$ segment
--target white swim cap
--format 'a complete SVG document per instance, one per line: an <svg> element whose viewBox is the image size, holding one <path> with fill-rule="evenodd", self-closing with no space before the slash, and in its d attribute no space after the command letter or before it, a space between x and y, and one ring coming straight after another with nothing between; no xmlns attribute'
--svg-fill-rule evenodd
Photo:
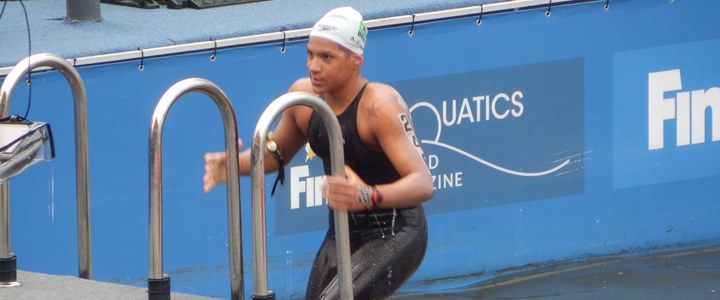
<svg viewBox="0 0 720 300"><path fill-rule="evenodd" d="M319 37L327 39L337 43L341 46L357 54L362 55L367 35L367 30L363 23L363 18L361 14L351 7L340 7L332 10L325 14L313 27L309 37Z"/></svg>

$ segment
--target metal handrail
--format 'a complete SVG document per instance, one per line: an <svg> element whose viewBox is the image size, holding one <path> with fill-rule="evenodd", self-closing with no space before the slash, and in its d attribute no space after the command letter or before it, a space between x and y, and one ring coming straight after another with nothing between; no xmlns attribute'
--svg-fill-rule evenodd
<svg viewBox="0 0 720 300"><path fill-rule="evenodd" d="M274 298L267 286L267 257L265 215L264 152L267 135L273 122L280 114L284 110L291 106L298 105L310 106L319 114L327 128L330 141L331 157L331 171L333 175L344 176L344 155L341 130L336 116L325 102L313 94L302 92L292 92L281 96L272 102L261 115L253 136L251 152L252 219L253 235L253 244L254 298ZM334 221L336 232L336 244L338 259L339 290L341 299L353 299L352 285L348 220L347 210L336 210L334 214Z"/></svg>
<svg viewBox="0 0 720 300"><path fill-rule="evenodd" d="M216 84L201 78L188 78L174 84L162 95L153 113L150 126L149 143L149 159L150 163L149 176L149 189L150 193L149 210L149 277L150 289L149 298L153 300L153 295L166 293L166 297L159 298L169 298L169 278L163 274L162 223L162 131L166 116L171 106L182 96L191 92L200 92L209 96L219 108L223 119L226 153L228 153L227 196L231 286L232 299L244 299L242 261L241 219L238 164L237 125L235 114L232 106L226 94ZM165 281L167 291L152 291L152 280Z"/></svg>
<svg viewBox="0 0 720 300"><path fill-rule="evenodd" d="M86 92L83 82L76 69L62 57L49 53L40 53L28 57L20 61L10 72L0 88L0 117L7 117L11 98L14 90L20 80L33 69L40 67L48 67L56 69L64 76L70 86L74 100L76 163L76 176L78 245L79 277L88 279L92 277L91 229L90 220L90 205L88 177L88 166L87 101ZM0 208L2 221L0 221L0 258L8 258L12 256L10 249L9 216L9 181L5 181L0 188Z"/></svg>

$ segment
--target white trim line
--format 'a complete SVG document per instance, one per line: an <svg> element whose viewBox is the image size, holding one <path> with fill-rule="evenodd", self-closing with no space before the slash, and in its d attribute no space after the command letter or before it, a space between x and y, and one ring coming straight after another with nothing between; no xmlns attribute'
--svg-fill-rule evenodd
<svg viewBox="0 0 720 300"><path fill-rule="evenodd" d="M120 61L138 59L144 57L164 56L181 53L203 51L212 51L217 41L217 48L234 47L282 40L284 35L286 40L292 39L305 38L309 36L311 28L305 28L279 32L267 33L208 41L198 42L136 50L81 57L74 59L67 59L70 63L76 66L95 64L110 63ZM558 5L568 2L577 2L578 0L518 0L514 1L490 3L481 5L408 15L395 16L379 19L368 20L364 23L370 29L381 27L386 27L413 23L413 17L415 23L481 14L481 10L485 14L503 11L515 11L538 6ZM0 76L7 75L14 66L0 68ZM589 2L602 0L586 0Z"/></svg>

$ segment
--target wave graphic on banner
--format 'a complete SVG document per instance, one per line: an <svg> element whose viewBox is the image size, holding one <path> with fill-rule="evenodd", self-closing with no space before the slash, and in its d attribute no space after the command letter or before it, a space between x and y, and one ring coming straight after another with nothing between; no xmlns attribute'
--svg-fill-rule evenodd
<svg viewBox="0 0 720 300"><path fill-rule="evenodd" d="M544 175L550 174L566 166L571 160L567 159L558 165L547 170L535 172L526 172L508 169L483 159L466 151L445 143L440 142L441 133L442 129L442 125L439 112L432 104L425 102L420 102L413 105L409 110L411 114L417 107L427 107L434 113L437 121L437 130L434 140L420 140L424 144L428 144L438 146L455 152L471 159L496 170L513 175L527 177L543 176Z"/></svg>

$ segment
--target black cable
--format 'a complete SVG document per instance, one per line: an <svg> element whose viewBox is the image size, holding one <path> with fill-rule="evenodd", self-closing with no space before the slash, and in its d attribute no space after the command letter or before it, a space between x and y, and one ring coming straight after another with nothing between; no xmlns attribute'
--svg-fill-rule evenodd
<svg viewBox="0 0 720 300"><path fill-rule="evenodd" d="M1 11L0 12L0 18L1 20L2 16L4 13L5 8L7 4L8 0L5 0Z"/></svg>
<svg viewBox="0 0 720 300"><path fill-rule="evenodd" d="M25 6L22 0L19 1L23 9L24 14L26 23L28 39L28 57L32 54L31 40L31 35L30 31L29 20ZM32 79L31 70L29 69L30 61L28 60L28 81L29 86L28 99L28 103L26 111L23 118L27 118L30 109L32 93L32 83L31 85ZM2 10L0 12L0 20L4 13L8 0L5 0L3 4Z"/></svg>
<svg viewBox="0 0 720 300"><path fill-rule="evenodd" d="M30 60L28 59L28 85L29 83L28 101L27 108L23 118L27 118L30 110L31 105L32 91L32 70L30 70ZM23 9L24 14L26 23L28 39L28 58L29 58L32 52L31 41L31 36L30 29L29 20L25 6L22 0L19 1Z"/></svg>

